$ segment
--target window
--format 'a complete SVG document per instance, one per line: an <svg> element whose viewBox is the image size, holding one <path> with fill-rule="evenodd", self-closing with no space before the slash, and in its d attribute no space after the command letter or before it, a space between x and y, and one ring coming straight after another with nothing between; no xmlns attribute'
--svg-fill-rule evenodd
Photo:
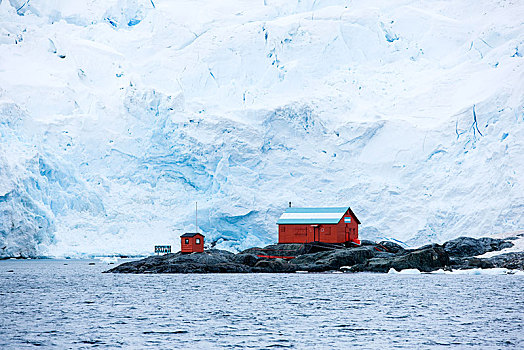
<svg viewBox="0 0 524 350"><path fill-rule="evenodd" d="M184 241L185 244L189 244L189 239L185 239L185 243Z"/></svg>
<svg viewBox="0 0 524 350"><path fill-rule="evenodd" d="M196 244L200 244L200 238L196 238L195 242Z"/></svg>
<svg viewBox="0 0 524 350"><path fill-rule="evenodd" d="M281 226L281 232L285 232L285 226Z"/></svg>

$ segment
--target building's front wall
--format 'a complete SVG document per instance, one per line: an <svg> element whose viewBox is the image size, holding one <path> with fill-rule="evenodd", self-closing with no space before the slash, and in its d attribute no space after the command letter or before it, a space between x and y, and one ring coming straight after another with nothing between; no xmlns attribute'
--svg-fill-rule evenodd
<svg viewBox="0 0 524 350"><path fill-rule="evenodd" d="M181 237L181 251L182 253L203 252L204 250L204 236L200 235L196 235L192 237ZM200 243L198 245L196 242L196 238L200 239ZM187 239L187 244L186 242Z"/></svg>
<svg viewBox="0 0 524 350"><path fill-rule="evenodd" d="M338 224L320 224L316 225L306 224L285 224L279 225L279 243L305 243L314 242L337 243L343 243L349 241L358 242L358 224L355 217L348 210Z"/></svg>

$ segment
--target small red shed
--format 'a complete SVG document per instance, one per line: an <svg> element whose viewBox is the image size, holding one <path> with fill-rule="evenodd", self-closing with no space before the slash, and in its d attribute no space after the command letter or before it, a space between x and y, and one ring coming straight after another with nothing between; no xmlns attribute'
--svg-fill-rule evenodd
<svg viewBox="0 0 524 350"><path fill-rule="evenodd" d="M204 236L199 233L186 233L181 236L181 252L183 253L204 252Z"/></svg>
<svg viewBox="0 0 524 350"><path fill-rule="evenodd" d="M309 208L288 207L277 222L279 230L279 243L308 243L312 242L335 243L341 243L352 242L360 245L358 233L358 226L360 222L350 207Z"/></svg>

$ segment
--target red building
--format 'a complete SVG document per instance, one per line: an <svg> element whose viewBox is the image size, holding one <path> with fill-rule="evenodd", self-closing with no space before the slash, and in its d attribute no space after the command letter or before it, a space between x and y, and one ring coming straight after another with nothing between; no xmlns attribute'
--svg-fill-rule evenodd
<svg viewBox="0 0 524 350"><path fill-rule="evenodd" d="M341 243L352 242L360 245L358 234L358 226L360 222L350 207L312 208L300 208L290 207L285 211L277 222L279 229L279 243L308 243L312 242L335 243Z"/></svg>
<svg viewBox="0 0 524 350"><path fill-rule="evenodd" d="M186 233L181 236L181 252L183 253L204 252L204 236L199 233Z"/></svg>

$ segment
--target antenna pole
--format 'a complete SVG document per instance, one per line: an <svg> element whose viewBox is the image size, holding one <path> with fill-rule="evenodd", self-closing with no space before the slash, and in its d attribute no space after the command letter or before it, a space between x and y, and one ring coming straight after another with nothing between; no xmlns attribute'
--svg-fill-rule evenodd
<svg viewBox="0 0 524 350"><path fill-rule="evenodd" d="M196 231L194 232L198 233L198 226L197 211L198 209L197 202L195 202L195 219Z"/></svg>

